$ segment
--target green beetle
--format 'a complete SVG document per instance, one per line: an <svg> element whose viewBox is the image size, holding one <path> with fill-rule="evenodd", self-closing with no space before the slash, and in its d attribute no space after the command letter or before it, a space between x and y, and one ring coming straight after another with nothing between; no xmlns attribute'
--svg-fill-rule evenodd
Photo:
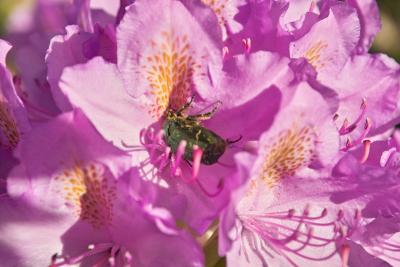
<svg viewBox="0 0 400 267"><path fill-rule="evenodd" d="M203 114L189 115L184 115L184 111L188 109L193 101L193 96L191 100L178 110L168 109L166 112L166 117L163 126L166 143L170 146L173 153L176 153L179 145L182 140L185 140L187 143L183 157L186 161L193 161L193 146L196 145L203 150L203 154L200 162L206 165L211 165L218 162L218 160L225 152L227 145L234 143L240 140L240 139L234 141L226 140L224 139L214 132L204 127L200 123L200 121L211 117L217 109L217 105L212 111Z"/></svg>

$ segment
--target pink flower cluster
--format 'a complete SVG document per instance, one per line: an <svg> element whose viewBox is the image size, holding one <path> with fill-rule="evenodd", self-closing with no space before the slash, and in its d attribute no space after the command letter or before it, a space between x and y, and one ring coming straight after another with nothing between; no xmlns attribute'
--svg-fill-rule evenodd
<svg viewBox="0 0 400 267"><path fill-rule="evenodd" d="M6 34L0 42L0 267L80 266L85 267L189 267L213 266L207 253L210 243L218 237L218 254L229 267L308 267L312 266L355 267L400 266L400 65L386 55L367 53L380 27L379 11L375 0L124 0L119 1L83 0L36 0L34 4L16 9L10 16Z"/></svg>

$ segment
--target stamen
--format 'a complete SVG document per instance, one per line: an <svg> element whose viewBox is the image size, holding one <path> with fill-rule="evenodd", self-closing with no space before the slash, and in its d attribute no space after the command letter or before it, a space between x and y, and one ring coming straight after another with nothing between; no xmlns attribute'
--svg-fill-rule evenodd
<svg viewBox="0 0 400 267"><path fill-rule="evenodd" d="M169 163L169 156L171 153L171 148L169 147L165 147L165 152L159 156L161 162L160 163L158 167L159 170L163 170Z"/></svg>
<svg viewBox="0 0 400 267"><path fill-rule="evenodd" d="M349 124L349 122L347 118L345 118L341 127L339 130L339 133L343 135L346 134L347 129Z"/></svg>
<svg viewBox="0 0 400 267"><path fill-rule="evenodd" d="M339 228L339 232L342 238L344 238L348 236L348 230L347 226L343 225L340 225Z"/></svg>
<svg viewBox="0 0 400 267"><path fill-rule="evenodd" d="M300 247L294 250L294 251L298 252L304 249L309 245L320 246L324 246L327 244L318 245L320 244L316 245L310 243L312 242L310 242L312 238L313 234L313 230L312 228L310 229L309 230L307 234L306 240L305 241L297 240L301 245Z"/></svg>
<svg viewBox="0 0 400 267"><path fill-rule="evenodd" d="M391 251L400 251L400 244L396 244L388 242L389 241L385 241L380 244L383 246L380 246L384 249Z"/></svg>
<svg viewBox="0 0 400 267"><path fill-rule="evenodd" d="M347 245L342 245L341 249L341 253L342 267L348 267L348 264L350 252L350 247Z"/></svg>
<svg viewBox="0 0 400 267"><path fill-rule="evenodd" d="M51 257L51 263L49 267L52 267L53 265L57 260L59 256L58 257L58 253L54 253Z"/></svg>
<svg viewBox="0 0 400 267"><path fill-rule="evenodd" d="M360 210L358 209L356 209L355 212L355 217L354 218L358 221L362 219L362 214Z"/></svg>
<svg viewBox="0 0 400 267"><path fill-rule="evenodd" d="M141 145L145 147L146 143L147 145L146 140L147 132L150 131L150 128L146 129L144 128L140 130L139 137L139 141Z"/></svg>
<svg viewBox="0 0 400 267"><path fill-rule="evenodd" d="M151 133L151 137L152 139L155 143L156 144L162 144L163 141L164 131L162 130L159 131L155 137L154 134L154 129ZM155 147L151 147L153 148L150 148L150 157L152 158L154 157L155 149L156 151Z"/></svg>
<svg viewBox="0 0 400 267"><path fill-rule="evenodd" d="M226 46L224 46L222 50L223 58L224 59L226 59L228 56L230 52L228 47Z"/></svg>
<svg viewBox="0 0 400 267"><path fill-rule="evenodd" d="M293 217L295 213L295 209L290 209L288 212L287 216L290 218L292 218Z"/></svg>
<svg viewBox="0 0 400 267"><path fill-rule="evenodd" d="M340 209L338 212L337 216L337 220L339 221L343 219L344 215L344 211Z"/></svg>
<svg viewBox="0 0 400 267"><path fill-rule="evenodd" d="M327 216L328 212L327 208L324 208L323 211L322 211L320 216L321 218Z"/></svg>
<svg viewBox="0 0 400 267"><path fill-rule="evenodd" d="M347 151L354 146L353 142L350 136L348 137L347 138L345 147L341 148L341 151Z"/></svg>
<svg viewBox="0 0 400 267"><path fill-rule="evenodd" d="M339 118L339 114L335 113L332 119L334 121L335 121Z"/></svg>
<svg viewBox="0 0 400 267"><path fill-rule="evenodd" d="M337 250L334 244L338 237L336 230L337 221L330 221L324 222L318 221L328 216L328 209L323 209L320 215L314 216L309 216L309 208L306 206L301 215L296 215L294 208L286 212L277 212L262 214L255 214L241 215L240 218L245 231L247 230L250 234L261 236L261 250L254 244L249 244L251 249L261 251L268 255L273 255L268 252L269 249L282 256L293 266L298 266L290 257L289 253L308 260L319 261L323 261L330 258L336 254ZM332 249L325 254L318 257L307 255L306 247L322 248L332 243ZM332 237L328 238L319 236L312 226L325 227L332 229ZM282 224L283 221L296 222L296 225L290 224ZM249 238L246 240L249 242ZM246 245L244 243L242 247Z"/></svg>
<svg viewBox="0 0 400 267"><path fill-rule="evenodd" d="M345 147L341 148L341 151L345 151L345 152L358 145L362 143L364 144L364 154L362 158L360 159L361 163L365 162L368 158L369 150L369 148L371 141L365 142L367 140L364 140L370 131L372 126L371 120L367 117L364 124L363 130L361 134L357 139L353 141L349 135L347 139ZM339 134L342 135L348 134L352 132L357 126L357 125L363 116L364 116L366 105L364 100L361 106L363 110L361 114L357 119L352 125L348 126L348 122L347 119L345 119L342 126L339 130Z"/></svg>
<svg viewBox="0 0 400 267"><path fill-rule="evenodd" d="M262 262L262 266L268 266L268 264L266 260L262 255L260 250L260 246L258 246L256 239L254 236L255 235L248 234L250 235L246 235L247 243L248 241L249 246L253 251L259 258Z"/></svg>
<svg viewBox="0 0 400 267"><path fill-rule="evenodd" d="M132 258L133 258L131 253L128 251L127 250L124 254L124 260L128 265L132 262Z"/></svg>
<svg viewBox="0 0 400 267"><path fill-rule="evenodd" d="M366 109L367 103L366 102L366 98L363 98L362 101L360 108L362 110Z"/></svg>
<svg viewBox="0 0 400 267"><path fill-rule="evenodd" d="M247 54L248 53L249 53L251 49L251 39L249 38L243 38L242 41L244 48Z"/></svg>
<svg viewBox="0 0 400 267"><path fill-rule="evenodd" d="M372 126L372 125L371 121L369 117L367 117L365 121L364 127L364 131L360 137L358 138L361 140L362 140L366 137L370 130Z"/></svg>
<svg viewBox="0 0 400 267"><path fill-rule="evenodd" d="M126 152L144 151L146 150L146 148L142 146L130 145L126 143L122 140L121 139L121 144L124 148Z"/></svg>
<svg viewBox="0 0 400 267"><path fill-rule="evenodd" d="M161 130L157 133L156 138L158 144L162 144L164 141L163 136L164 138L165 132L164 134L164 130Z"/></svg>
<svg viewBox="0 0 400 267"><path fill-rule="evenodd" d="M117 253L120 249L120 247L118 246L113 246L111 249L111 257L114 258L115 258Z"/></svg>
<svg viewBox="0 0 400 267"><path fill-rule="evenodd" d="M370 152L371 141L369 140L364 140L363 142L364 148L364 152L360 160L361 165L362 164L365 163L368 159Z"/></svg>
<svg viewBox="0 0 400 267"><path fill-rule="evenodd" d="M199 146L195 145L193 147L193 166L192 171L193 169L192 175L193 177L197 177L199 172L201 160L203 152L201 148Z"/></svg>
<svg viewBox="0 0 400 267"><path fill-rule="evenodd" d="M367 118L364 125L364 130L358 138L353 142L352 143L350 147L346 148L346 150L347 150L359 144L363 143L364 140L368 134L372 126L371 121L369 118Z"/></svg>
<svg viewBox="0 0 400 267"><path fill-rule="evenodd" d="M366 106L367 108L366 100L367 99L363 98L362 103L360 107L361 111L359 115L354 122L350 125L349 124L349 120L348 122L347 118L343 121L343 125L342 126L339 130L339 133L342 135L348 134L355 130L356 129L358 124L362 119L364 116L366 112Z"/></svg>
<svg viewBox="0 0 400 267"><path fill-rule="evenodd" d="M186 146L187 146L187 142L186 140L182 140L179 145L176 154L175 161L172 167L172 173L175 175L177 175L177 171L179 167L181 160L182 159L185 152Z"/></svg>
<svg viewBox="0 0 400 267"><path fill-rule="evenodd" d="M240 246L244 248L243 249L244 255L248 263L250 261L249 258L248 252L247 252L246 248L245 244L246 245L244 242L246 237L248 238L248 236L245 231L244 237L245 238L241 239L242 243L241 245L243 246ZM251 246L250 243L249 246Z"/></svg>
<svg viewBox="0 0 400 267"><path fill-rule="evenodd" d="M109 263L111 267L115 267L116 265L116 261L114 257L110 257L108 260Z"/></svg>

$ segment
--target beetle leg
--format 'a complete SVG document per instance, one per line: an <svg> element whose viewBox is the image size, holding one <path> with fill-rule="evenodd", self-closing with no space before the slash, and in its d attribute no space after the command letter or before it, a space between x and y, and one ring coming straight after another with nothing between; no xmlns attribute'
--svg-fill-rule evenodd
<svg viewBox="0 0 400 267"><path fill-rule="evenodd" d="M180 108L177 112L178 114L183 112L184 111L189 108L194 100L195 96L193 95L189 101Z"/></svg>
<svg viewBox="0 0 400 267"><path fill-rule="evenodd" d="M200 130L196 133L195 138L197 145L199 142L199 138L202 131Z"/></svg>
<svg viewBox="0 0 400 267"><path fill-rule="evenodd" d="M170 129L169 125L167 129L168 136L171 136Z"/></svg>
<svg viewBox="0 0 400 267"><path fill-rule="evenodd" d="M206 120L211 118L217 110L222 103L221 101L217 101L215 104L214 108L209 112L201 114L192 115L188 116L188 119L199 120Z"/></svg>

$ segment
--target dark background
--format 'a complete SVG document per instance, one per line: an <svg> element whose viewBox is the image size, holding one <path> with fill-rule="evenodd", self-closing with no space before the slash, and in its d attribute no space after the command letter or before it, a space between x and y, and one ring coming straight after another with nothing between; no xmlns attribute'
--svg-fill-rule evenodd
<svg viewBox="0 0 400 267"><path fill-rule="evenodd" d="M373 46L370 52L382 52L387 54L394 58L400 63L400 0L377 0L378 4L380 8L381 13L382 27L381 31L376 38Z"/></svg>

